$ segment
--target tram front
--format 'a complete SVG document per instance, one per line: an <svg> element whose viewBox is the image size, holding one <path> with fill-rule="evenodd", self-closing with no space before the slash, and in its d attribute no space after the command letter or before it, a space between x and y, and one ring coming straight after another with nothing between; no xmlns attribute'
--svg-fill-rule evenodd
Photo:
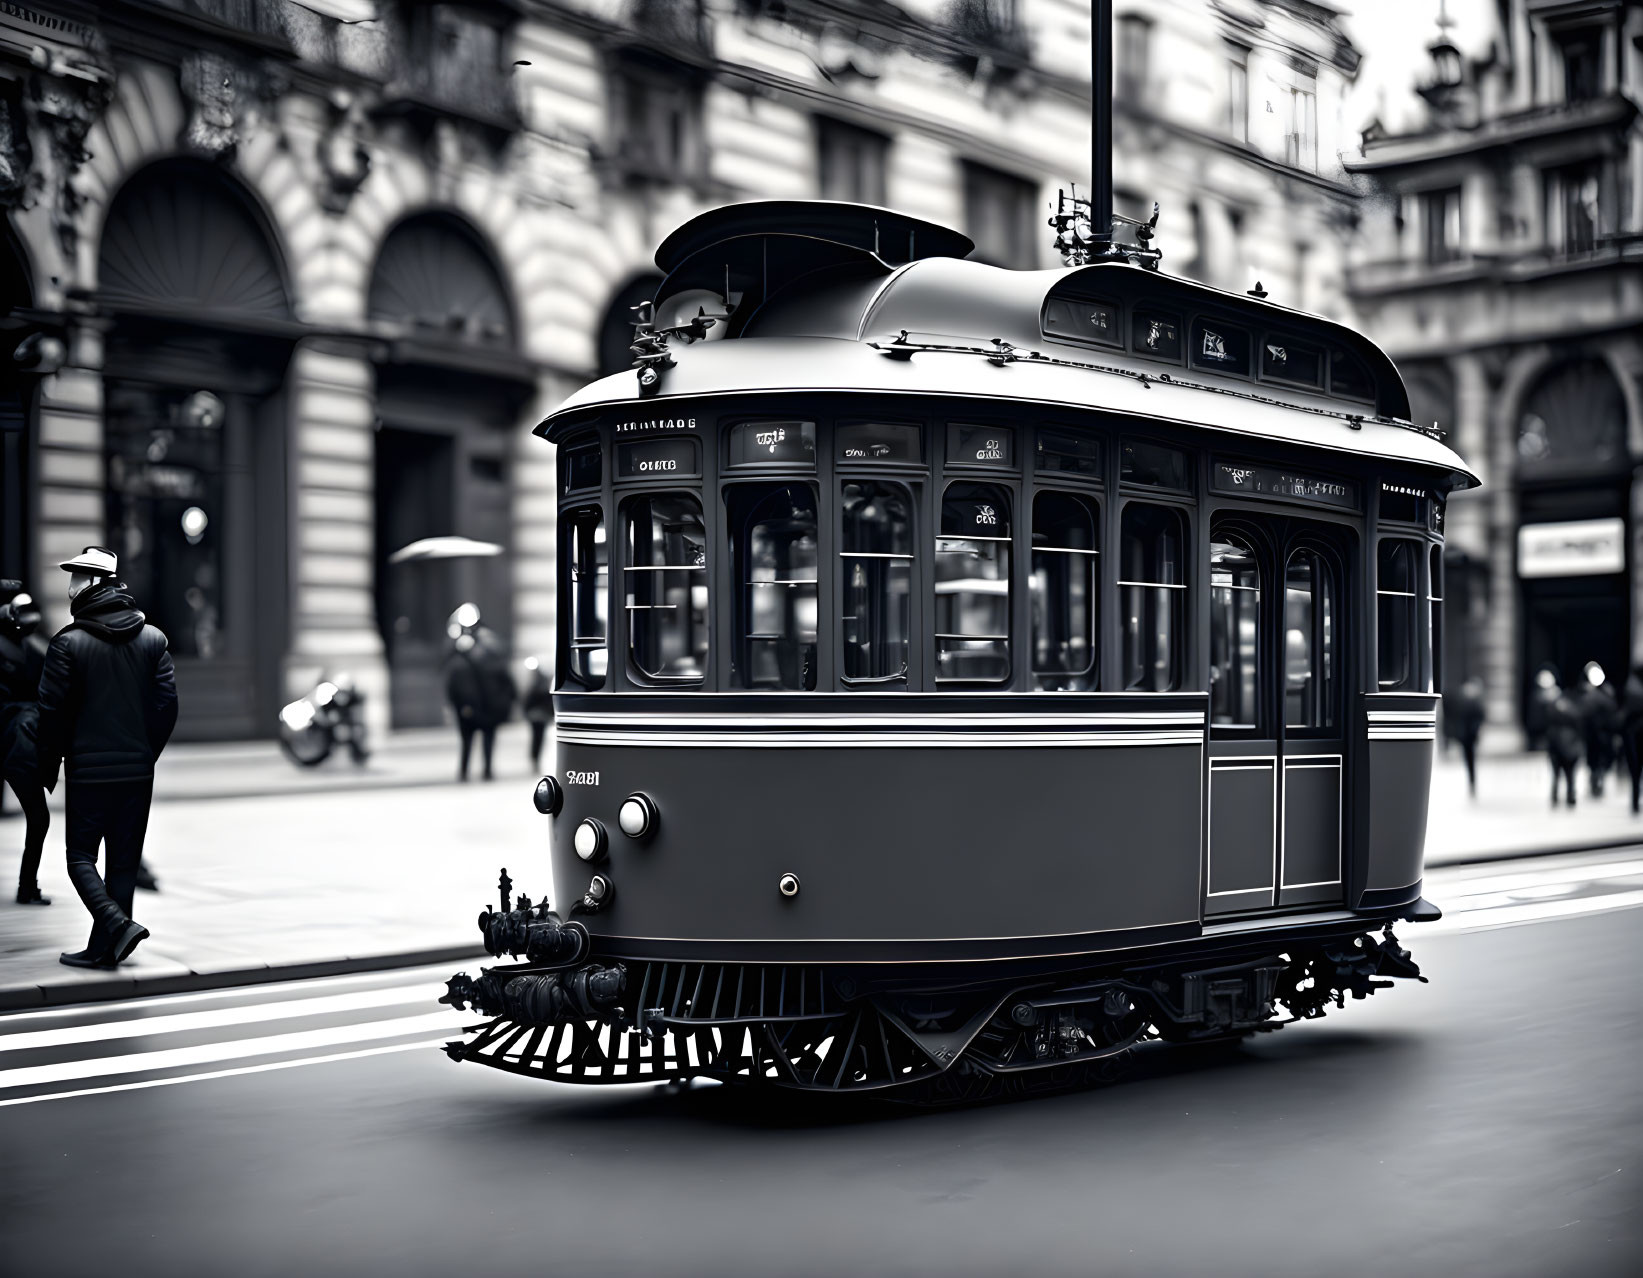
<svg viewBox="0 0 1643 1278"><path fill-rule="evenodd" d="M680 228L657 252L666 280L636 344L639 369L586 387L538 430L558 448L560 620L555 771L536 786L559 912L509 893L479 921L489 952L523 961L453 980L447 999L488 1017L451 1055L531 1075L589 1083L701 1075L830 1090L889 1088L958 1095L1100 1071L1145 1038L1238 1038L1416 971L1389 924L1433 913L1420 898L1420 823L1407 815L1430 770L1436 677L1430 655L1443 499L1473 478L1440 439L1412 427L1396 370L1351 330L1122 264L1016 273L968 262L962 235L879 209L784 203L719 209Z"/></svg>

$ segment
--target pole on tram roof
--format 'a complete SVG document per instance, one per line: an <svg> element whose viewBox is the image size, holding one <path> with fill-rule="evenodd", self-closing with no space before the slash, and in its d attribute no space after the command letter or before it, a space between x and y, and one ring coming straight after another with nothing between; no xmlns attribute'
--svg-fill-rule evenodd
<svg viewBox="0 0 1643 1278"><path fill-rule="evenodd" d="M1113 204L1112 155L1112 59L1113 13L1112 0L1091 0L1092 88L1092 163L1090 209L1091 238L1100 249L1111 244L1112 238Z"/></svg>

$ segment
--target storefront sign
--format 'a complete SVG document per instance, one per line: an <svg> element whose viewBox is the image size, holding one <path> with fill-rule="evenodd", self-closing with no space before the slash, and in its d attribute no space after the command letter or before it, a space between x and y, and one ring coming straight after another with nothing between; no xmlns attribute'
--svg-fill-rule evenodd
<svg viewBox="0 0 1643 1278"><path fill-rule="evenodd" d="M1280 497L1348 509L1356 509L1358 503L1355 485L1271 467L1248 466L1218 461L1214 468L1213 487L1218 491Z"/></svg>
<svg viewBox="0 0 1643 1278"><path fill-rule="evenodd" d="M1518 573L1523 578L1573 577L1622 572L1625 567L1625 531L1623 518L1525 525L1518 531Z"/></svg>
<svg viewBox="0 0 1643 1278"><path fill-rule="evenodd" d="M653 476L696 475L699 469L695 442L688 439L662 439L618 444L618 477L624 479Z"/></svg>

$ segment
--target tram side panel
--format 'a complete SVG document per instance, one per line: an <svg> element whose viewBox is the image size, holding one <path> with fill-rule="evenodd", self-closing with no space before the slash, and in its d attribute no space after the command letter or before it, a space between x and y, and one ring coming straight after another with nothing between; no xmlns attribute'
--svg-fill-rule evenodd
<svg viewBox="0 0 1643 1278"><path fill-rule="evenodd" d="M596 936L684 942L917 942L1041 938L1023 950L1058 952L1057 938L1198 923L1201 750L1197 745L899 747L607 746L561 744L564 808L553 824L553 878L568 903L599 872L617 886L613 905L587 921ZM656 831L642 842L628 839L616 824L621 800L637 790L652 797L661 815ZM598 864L580 861L572 845L576 825L592 816L609 831L609 852ZM798 876L798 894L784 897L778 885L785 874Z"/></svg>
<svg viewBox="0 0 1643 1278"><path fill-rule="evenodd" d="M1365 697L1369 783L1369 836L1361 905L1365 908L1400 903L1417 895L1423 872L1424 850L1436 734L1437 697L1429 694L1376 694Z"/></svg>

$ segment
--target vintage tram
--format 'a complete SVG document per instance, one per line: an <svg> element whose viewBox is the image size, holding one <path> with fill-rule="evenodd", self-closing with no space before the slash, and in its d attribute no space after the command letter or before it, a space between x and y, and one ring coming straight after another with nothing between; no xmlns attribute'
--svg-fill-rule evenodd
<svg viewBox="0 0 1643 1278"><path fill-rule="evenodd" d="M682 225L657 251L664 281L636 344L638 369L590 384L538 428L557 449L560 502L557 760L534 794L563 914L509 892L479 920L488 951L521 961L453 979L446 1000L485 1016L450 1055L530 1076L595 1084L693 1077L936 1098L1030 1088L1101 1070L1141 1041L1236 1040L1418 973L1391 925L1438 915L1421 896L1423 836L1438 703L1444 501L1476 480L1435 429L1411 422L1405 388L1388 357L1348 327L1148 270L1145 248L1065 270L1015 272L969 260L970 241L952 230L878 208L775 201L722 208Z"/></svg>

